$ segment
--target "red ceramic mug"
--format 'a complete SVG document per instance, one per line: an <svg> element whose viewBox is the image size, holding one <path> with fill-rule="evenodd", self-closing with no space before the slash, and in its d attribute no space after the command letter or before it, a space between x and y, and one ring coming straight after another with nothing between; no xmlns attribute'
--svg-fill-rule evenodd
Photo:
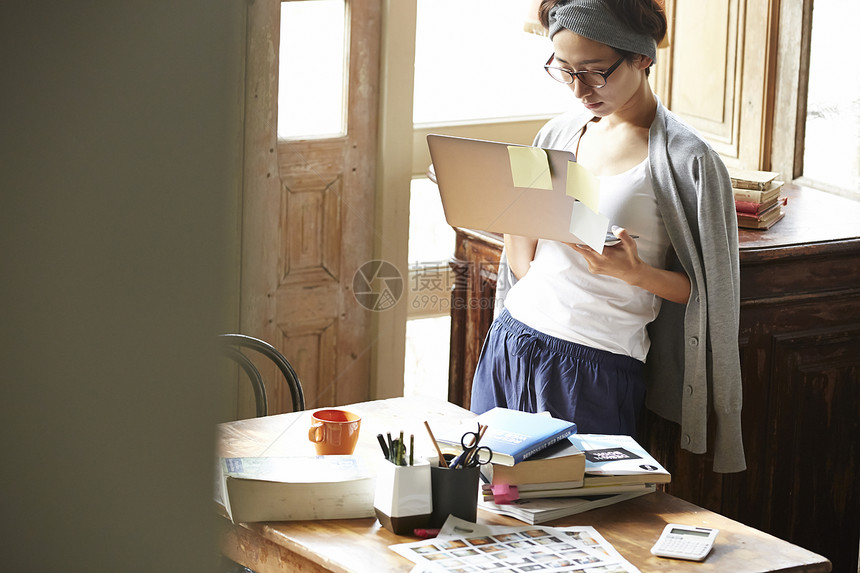
<svg viewBox="0 0 860 573"><path fill-rule="evenodd" d="M358 439L361 417L345 410L335 409L324 409L313 413L308 435L310 441L314 442L317 455L349 455L354 452Z"/></svg>

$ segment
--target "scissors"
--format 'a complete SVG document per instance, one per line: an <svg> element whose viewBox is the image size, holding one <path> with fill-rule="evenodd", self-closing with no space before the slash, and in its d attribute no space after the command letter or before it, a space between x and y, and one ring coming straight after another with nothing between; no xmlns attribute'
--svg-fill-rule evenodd
<svg viewBox="0 0 860 573"><path fill-rule="evenodd" d="M475 467L489 463L492 460L493 452L488 446L478 446L481 438L481 433L477 432L465 432L461 438L461 444L463 451L451 463L448 467ZM486 459L482 459L481 455L483 450Z"/></svg>

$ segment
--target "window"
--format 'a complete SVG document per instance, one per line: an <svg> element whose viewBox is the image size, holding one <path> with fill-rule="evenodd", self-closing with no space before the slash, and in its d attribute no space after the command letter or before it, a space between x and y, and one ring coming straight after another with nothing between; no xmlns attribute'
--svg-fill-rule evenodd
<svg viewBox="0 0 860 573"><path fill-rule="evenodd" d="M814 4L810 44L809 79L805 123L805 137L803 155L803 177L815 186L851 195L860 200L860 74L854 59L855 48L847 40L837 41L845 37L845 22L860 21L860 3L855 0L831 0Z"/></svg>
<svg viewBox="0 0 860 573"><path fill-rule="evenodd" d="M345 134L345 93L347 82L344 63L346 16L345 0L308 0L281 3L279 80L278 103L278 135L279 139L320 138L338 136ZM308 26L308 22L325 22L329 24Z"/></svg>
<svg viewBox="0 0 860 573"><path fill-rule="evenodd" d="M450 291L454 279L447 262L454 252L454 233L445 220L437 188L425 175L430 160L423 134L431 132L518 143L530 143L540 127L548 118L568 109L576 101L568 88L553 81L544 71L543 65L553 48L548 38L524 32L528 3L521 0L418 0L416 16L413 124L416 133L410 201L410 223L409 256L411 291L407 328L407 346L404 393L408 395L428 393L447 398L447 386L450 328Z"/></svg>
<svg viewBox="0 0 860 573"><path fill-rule="evenodd" d="M526 17L526 3L519 0L418 0L415 65L415 88L413 117L416 124L466 122L553 115L571 105L570 91L557 85L544 72L543 65L553 48L548 38L524 32L523 27Z"/></svg>

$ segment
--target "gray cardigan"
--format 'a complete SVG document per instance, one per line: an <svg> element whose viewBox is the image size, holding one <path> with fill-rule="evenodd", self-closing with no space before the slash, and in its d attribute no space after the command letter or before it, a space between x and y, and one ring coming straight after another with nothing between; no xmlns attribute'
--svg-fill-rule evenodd
<svg viewBox="0 0 860 573"><path fill-rule="evenodd" d="M649 160L657 203L672 245L667 265L670 270L685 272L691 279L691 297L686 305L663 301L659 315L648 327L651 345L646 362L647 389L646 404L654 413L681 424L681 447L694 453L706 453L709 410L715 415L714 471L724 473L746 470L741 433L742 388L738 344L739 316L739 269L737 223L729 175L720 157L697 133L664 107L658 99L656 116L649 131ZM553 119L538 134L534 145L546 148L573 150L580 130L593 116L586 113L568 113ZM497 312L503 307L505 295L515 281L503 252L499 270L496 303Z"/></svg>

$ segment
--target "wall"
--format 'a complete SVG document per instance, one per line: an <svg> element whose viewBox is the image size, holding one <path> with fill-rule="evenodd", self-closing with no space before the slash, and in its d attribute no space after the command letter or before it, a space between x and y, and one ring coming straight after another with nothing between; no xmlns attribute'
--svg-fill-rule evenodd
<svg viewBox="0 0 860 573"><path fill-rule="evenodd" d="M238 201L241 53L245 4L240 0L183 0L167 2L4 2L0 8L0 69L2 73L0 140L0 376L2 383L0 449L3 453L1 569L12 571L213 571L218 560L214 536L216 521L211 495L213 426L226 401L207 342L231 320L230 291L237 282L229 269L232 230L229 215Z"/></svg>

